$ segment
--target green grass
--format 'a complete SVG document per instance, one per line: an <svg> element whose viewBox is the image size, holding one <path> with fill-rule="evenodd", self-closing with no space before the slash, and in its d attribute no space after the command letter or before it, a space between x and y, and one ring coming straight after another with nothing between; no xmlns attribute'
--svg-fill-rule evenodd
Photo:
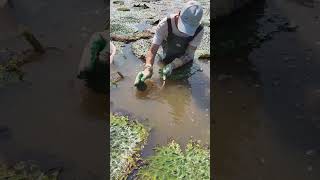
<svg viewBox="0 0 320 180"><path fill-rule="evenodd" d="M202 146L198 143L190 141L187 145L185 152L182 151L179 144L172 140L167 146L164 146L155 148L155 155L150 157L146 161L146 165L140 169L135 179L142 180L159 180L163 179L178 180L205 180L210 179L210 156L209 149Z"/></svg>
<svg viewBox="0 0 320 180"><path fill-rule="evenodd" d="M20 162L11 167L8 167L8 166L4 164L0 164L0 179L13 180L58 180L58 177L60 170L55 170L48 172L44 172L36 165L32 163L22 162Z"/></svg>
<svg viewBox="0 0 320 180"><path fill-rule="evenodd" d="M141 150L146 142L149 134L147 129L140 123L134 120L129 119L128 117L124 116L115 115L111 114L110 123L110 137L111 141L110 143L111 147L110 168L110 177L115 180L122 179L126 179L133 169L137 167L137 162L139 159L139 155Z"/></svg>

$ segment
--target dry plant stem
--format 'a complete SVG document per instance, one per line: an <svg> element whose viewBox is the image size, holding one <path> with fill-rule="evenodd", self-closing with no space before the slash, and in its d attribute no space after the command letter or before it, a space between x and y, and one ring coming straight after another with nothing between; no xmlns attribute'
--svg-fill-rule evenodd
<svg viewBox="0 0 320 180"><path fill-rule="evenodd" d="M164 88L166 81L164 79L162 86L161 85L160 90L164 89Z"/></svg>

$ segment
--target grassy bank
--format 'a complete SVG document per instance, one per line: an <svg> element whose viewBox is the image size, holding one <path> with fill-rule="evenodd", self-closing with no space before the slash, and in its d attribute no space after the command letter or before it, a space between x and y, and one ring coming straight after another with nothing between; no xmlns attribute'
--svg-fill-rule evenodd
<svg viewBox="0 0 320 180"><path fill-rule="evenodd" d="M149 134L147 130L143 125L136 121L132 120L125 116L111 114L110 123L110 143L111 147L110 168L110 175L111 179L116 179L114 180L122 179L126 179L133 169L137 167L137 163L140 158L139 156L140 152L147 140Z"/></svg>

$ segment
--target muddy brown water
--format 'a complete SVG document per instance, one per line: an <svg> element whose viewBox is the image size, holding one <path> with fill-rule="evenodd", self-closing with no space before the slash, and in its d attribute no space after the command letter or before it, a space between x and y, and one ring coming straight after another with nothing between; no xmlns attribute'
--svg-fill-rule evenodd
<svg viewBox="0 0 320 180"><path fill-rule="evenodd" d="M99 0L87 1L83 0L71 1L58 0L54 1L18 1L12 0L13 8L4 10L0 9L0 47L15 50L22 50L30 48L17 34L19 25L27 26L39 39L46 46L56 47L64 51L48 50L46 54L34 58L34 62L27 64L23 68L26 73L25 82L11 84L0 88L0 127L6 127L6 132L0 134L0 160L10 163L23 160L35 160L44 168L63 167L62 179L102 179L106 176L105 171L106 138L105 119L106 106L105 95L94 92L83 85L76 77L82 51L91 34L102 29L106 18L104 2Z"/></svg>
<svg viewBox="0 0 320 180"><path fill-rule="evenodd" d="M161 90L162 82L158 73L159 66L155 62L154 73L151 80L147 83L148 87L146 91L142 92L137 90L133 85L135 77L138 71L142 69L143 62L135 57L132 52L130 45L126 45L122 54L118 54L115 58L115 64L111 66L111 72L121 71L125 78L119 82L117 87L111 89L110 93L111 111L118 112L125 111L130 114L134 114L137 118L146 121L140 121L152 129L147 144L143 150L143 156L147 156L153 154L153 148L157 145L165 145L171 137L179 142L183 148L188 140L192 137L197 140L201 140L203 144L209 144L210 138L210 82L210 62L203 62L197 61L198 65L203 68L203 72L198 72L185 81L171 81L167 80L163 89Z"/></svg>
<svg viewBox="0 0 320 180"><path fill-rule="evenodd" d="M214 144L215 170L216 178L232 180L244 179L248 180L265 179L281 180L286 179L296 179L315 180L320 178L320 162L319 95L319 59L320 55L319 36L320 28L319 17L320 7L316 5L312 8L305 6L303 2L309 3L311 1L279 0L268 0L266 1L256 1L257 3L229 19L225 19L217 25L217 44L229 42L230 51L220 48L229 46L221 45L214 60L213 79L213 87L214 111L212 115L215 120ZM248 46L248 42L254 42L255 37L260 37L270 34L261 40ZM290 23L289 29L281 26L286 21Z"/></svg>

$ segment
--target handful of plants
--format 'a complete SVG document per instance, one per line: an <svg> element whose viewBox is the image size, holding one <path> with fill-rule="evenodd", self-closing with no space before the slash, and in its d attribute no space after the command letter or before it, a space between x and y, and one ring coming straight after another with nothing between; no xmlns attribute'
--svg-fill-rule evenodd
<svg viewBox="0 0 320 180"><path fill-rule="evenodd" d="M174 80L178 80L187 79L197 72L202 70L198 65L190 63L191 64L186 64L181 67L174 69L170 75L165 77L165 79ZM162 79L163 79L164 75L163 70L163 68L160 68L159 70L159 74Z"/></svg>

